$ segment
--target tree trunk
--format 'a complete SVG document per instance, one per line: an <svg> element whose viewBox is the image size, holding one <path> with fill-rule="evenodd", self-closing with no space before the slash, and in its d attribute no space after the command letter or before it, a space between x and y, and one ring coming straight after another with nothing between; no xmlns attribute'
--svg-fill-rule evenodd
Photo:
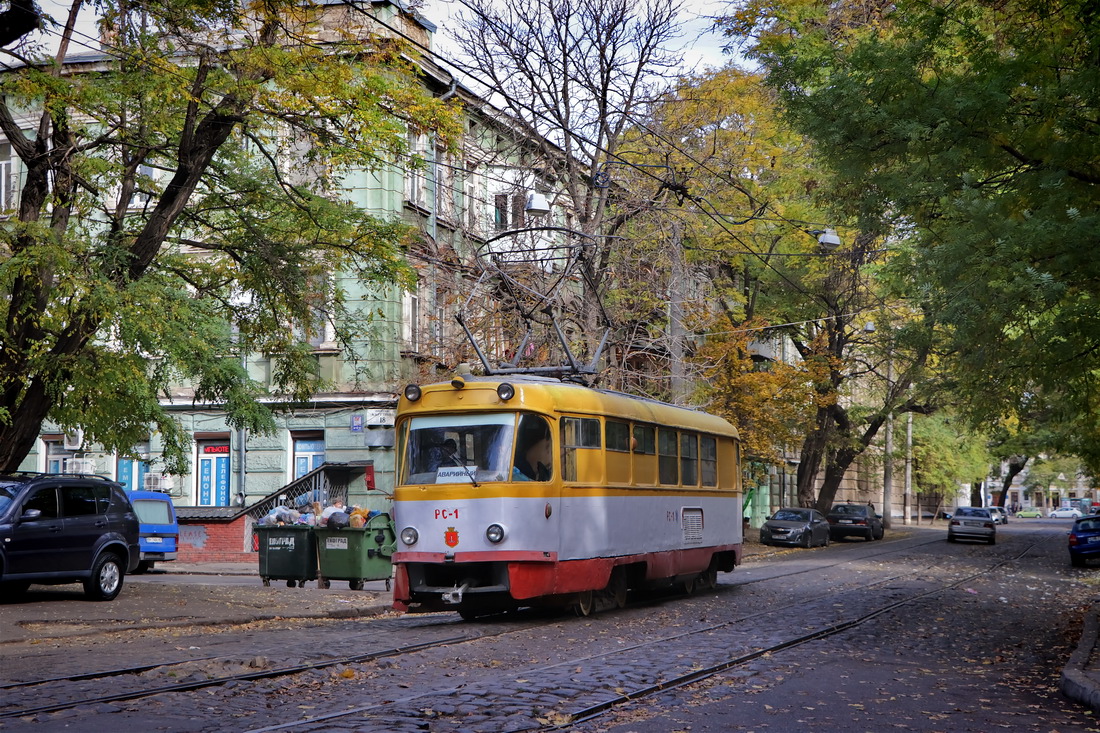
<svg viewBox="0 0 1100 733"><path fill-rule="evenodd" d="M997 505L1004 509L1008 491L1012 482L1017 475L1022 472L1029 460L1029 456L1011 456L1008 461L1008 470L1005 476Z"/></svg>

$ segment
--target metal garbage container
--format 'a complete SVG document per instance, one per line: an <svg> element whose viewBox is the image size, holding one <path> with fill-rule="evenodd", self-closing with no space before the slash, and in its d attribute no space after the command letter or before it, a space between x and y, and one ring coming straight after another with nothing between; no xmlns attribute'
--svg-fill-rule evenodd
<svg viewBox="0 0 1100 733"><path fill-rule="evenodd" d="M315 529L319 564L318 587L329 588L331 580L348 580L351 590L361 590L365 580L385 580L387 591L391 588L392 564L390 559L396 548L394 524L388 513L380 513L370 518L362 528L347 527L336 529L320 527Z"/></svg>
<svg viewBox="0 0 1100 733"><path fill-rule="evenodd" d="M314 528L307 525L286 525L282 526L260 525L254 528L258 538L259 560L259 574L265 586L269 586L272 579L287 580L287 587L304 587L304 582L318 578L318 564Z"/></svg>

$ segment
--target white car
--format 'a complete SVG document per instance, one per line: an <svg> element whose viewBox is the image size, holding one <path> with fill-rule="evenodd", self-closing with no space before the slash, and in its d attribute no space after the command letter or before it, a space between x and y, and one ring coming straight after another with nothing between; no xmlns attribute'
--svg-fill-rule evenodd
<svg viewBox="0 0 1100 733"><path fill-rule="evenodd" d="M1048 514L1048 518L1079 518L1083 516L1082 512L1075 508L1059 508L1051 510Z"/></svg>

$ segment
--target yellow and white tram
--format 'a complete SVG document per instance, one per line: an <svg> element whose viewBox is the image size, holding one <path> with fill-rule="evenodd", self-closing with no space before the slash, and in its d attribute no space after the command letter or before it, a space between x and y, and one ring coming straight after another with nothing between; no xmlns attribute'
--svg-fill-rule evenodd
<svg viewBox="0 0 1100 733"><path fill-rule="evenodd" d="M695 586L714 587L718 571L730 571L741 561L742 525L739 445L736 429L724 419L686 408L541 377L519 376L513 379L457 377L452 382L406 388L397 410L398 470L393 509L399 536L395 562L395 608L412 612L454 610L466 617L535 605L571 606L582 616L601 606L624 605L628 589L680 583L689 593Z"/></svg>

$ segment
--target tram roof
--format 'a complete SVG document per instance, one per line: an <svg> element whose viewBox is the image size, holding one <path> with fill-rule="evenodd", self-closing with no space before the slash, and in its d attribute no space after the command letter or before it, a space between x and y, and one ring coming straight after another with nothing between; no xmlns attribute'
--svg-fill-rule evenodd
<svg viewBox="0 0 1100 733"><path fill-rule="evenodd" d="M548 409L555 412L607 416L738 437L737 429L725 419L697 409L674 405L649 398L603 389L599 389L546 377L522 375L479 377L464 375L463 380L468 387L491 387L494 391L497 385L507 382L516 388L516 398L508 404L515 409ZM423 385L423 390L454 389L450 382ZM535 396L540 393L547 395L544 401Z"/></svg>

